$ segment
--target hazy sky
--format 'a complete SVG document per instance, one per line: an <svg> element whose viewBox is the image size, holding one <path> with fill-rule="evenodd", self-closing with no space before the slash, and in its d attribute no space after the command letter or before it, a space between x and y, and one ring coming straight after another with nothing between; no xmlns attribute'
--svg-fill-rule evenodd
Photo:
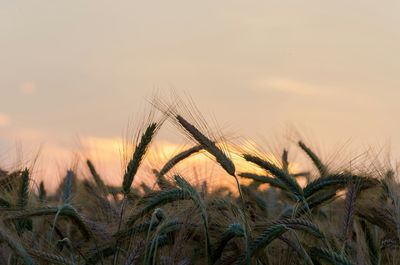
<svg viewBox="0 0 400 265"><path fill-rule="evenodd" d="M382 146L389 142L395 154L400 156L400 125L398 121L400 89L400 1L394 1L207 1L43 1L1 1L0 9L0 162L8 156L17 141L24 147L40 143L48 144L51 150L66 150L75 143L77 135L109 141L120 136L130 117L143 108L154 90L175 90L181 93L189 93L206 117L215 116L217 121L243 136L253 138L283 132L289 123L317 137L322 146L350 140L360 145Z"/></svg>

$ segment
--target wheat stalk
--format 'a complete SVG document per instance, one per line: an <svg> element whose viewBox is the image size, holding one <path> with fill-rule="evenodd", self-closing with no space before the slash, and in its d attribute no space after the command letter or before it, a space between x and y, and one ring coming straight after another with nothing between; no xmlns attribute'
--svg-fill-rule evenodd
<svg viewBox="0 0 400 265"><path fill-rule="evenodd" d="M209 232L208 217L206 207L200 196L196 190L191 186L189 182L188 182L180 176L179 175L175 175L174 179L179 187L188 194L200 212L204 227L205 231L206 243L207 257L210 264L212 263L212 249L211 245Z"/></svg>

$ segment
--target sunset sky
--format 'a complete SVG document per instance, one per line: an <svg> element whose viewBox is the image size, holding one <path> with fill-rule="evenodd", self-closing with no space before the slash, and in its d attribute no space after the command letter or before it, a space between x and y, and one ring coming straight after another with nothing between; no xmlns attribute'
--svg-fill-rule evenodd
<svg viewBox="0 0 400 265"><path fill-rule="evenodd" d="M392 149L394 158L400 157L400 77L400 1L390 1L221 1L38 1L1 1L0 10L0 166L11 167L10 157L15 157L16 146L22 149L28 160L40 146L61 164L63 157L70 156L79 145L79 138L86 146L91 141L100 149L111 150L114 143L118 142L128 122L141 115L155 92L166 95L172 90L181 95L189 94L207 120L216 120L220 129L263 144L274 142L276 136L296 127L323 155L348 142L359 152L369 147ZM159 135L160 141L170 148L181 144L173 127L169 127ZM115 164L118 159L103 157L104 161L111 159Z"/></svg>

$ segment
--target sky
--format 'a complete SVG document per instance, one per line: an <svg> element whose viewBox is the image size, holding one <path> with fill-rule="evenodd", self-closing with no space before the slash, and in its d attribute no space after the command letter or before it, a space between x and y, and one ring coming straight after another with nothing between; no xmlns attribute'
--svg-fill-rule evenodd
<svg viewBox="0 0 400 265"><path fill-rule="evenodd" d="M400 1L240 1L231 0L209 1L99 1L17 1L0 2L0 165L10 168L22 152L27 160L32 159L40 146L44 157L57 158L59 167L79 148L87 150L94 146L106 157L117 163L115 145L119 141L129 121L141 116L154 92L164 95L173 91L180 95L189 95L207 121L217 121L218 126L244 138L273 145L274 137L290 130L299 130L325 156L337 147L349 143L358 151L372 147L377 150L383 148L391 150L393 158L400 157L400 125L397 118L399 113L400 29ZM160 141L170 148L177 144L176 130L170 129L160 134ZM105 155L110 148L115 151Z"/></svg>

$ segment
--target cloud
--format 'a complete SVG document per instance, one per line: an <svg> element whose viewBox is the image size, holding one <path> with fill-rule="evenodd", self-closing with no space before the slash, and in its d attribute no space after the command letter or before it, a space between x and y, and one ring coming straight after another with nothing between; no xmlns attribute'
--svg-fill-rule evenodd
<svg viewBox="0 0 400 265"><path fill-rule="evenodd" d="M371 104L377 105L379 103L373 95L366 93L362 90L358 90L351 87L343 86L344 87L331 84L317 84L310 82L304 82L286 78L272 77L258 79L252 82L251 86L254 91L261 92L276 92L299 96L318 98L327 102L340 102L343 104L346 102L370 108Z"/></svg>
<svg viewBox="0 0 400 265"><path fill-rule="evenodd" d="M317 87L311 84L283 78L277 78L273 77L273 78L260 79L255 81L253 86L255 90L260 91L275 91L293 94L303 95L305 96L316 95L320 92Z"/></svg>
<svg viewBox="0 0 400 265"><path fill-rule="evenodd" d="M3 127L8 125L10 121L10 120L9 116L4 113L0 113L0 127Z"/></svg>
<svg viewBox="0 0 400 265"><path fill-rule="evenodd" d="M23 82L19 87L19 89L21 93L26 95L33 94L35 92L36 88L36 87L35 83L30 81L25 81L27 82Z"/></svg>

